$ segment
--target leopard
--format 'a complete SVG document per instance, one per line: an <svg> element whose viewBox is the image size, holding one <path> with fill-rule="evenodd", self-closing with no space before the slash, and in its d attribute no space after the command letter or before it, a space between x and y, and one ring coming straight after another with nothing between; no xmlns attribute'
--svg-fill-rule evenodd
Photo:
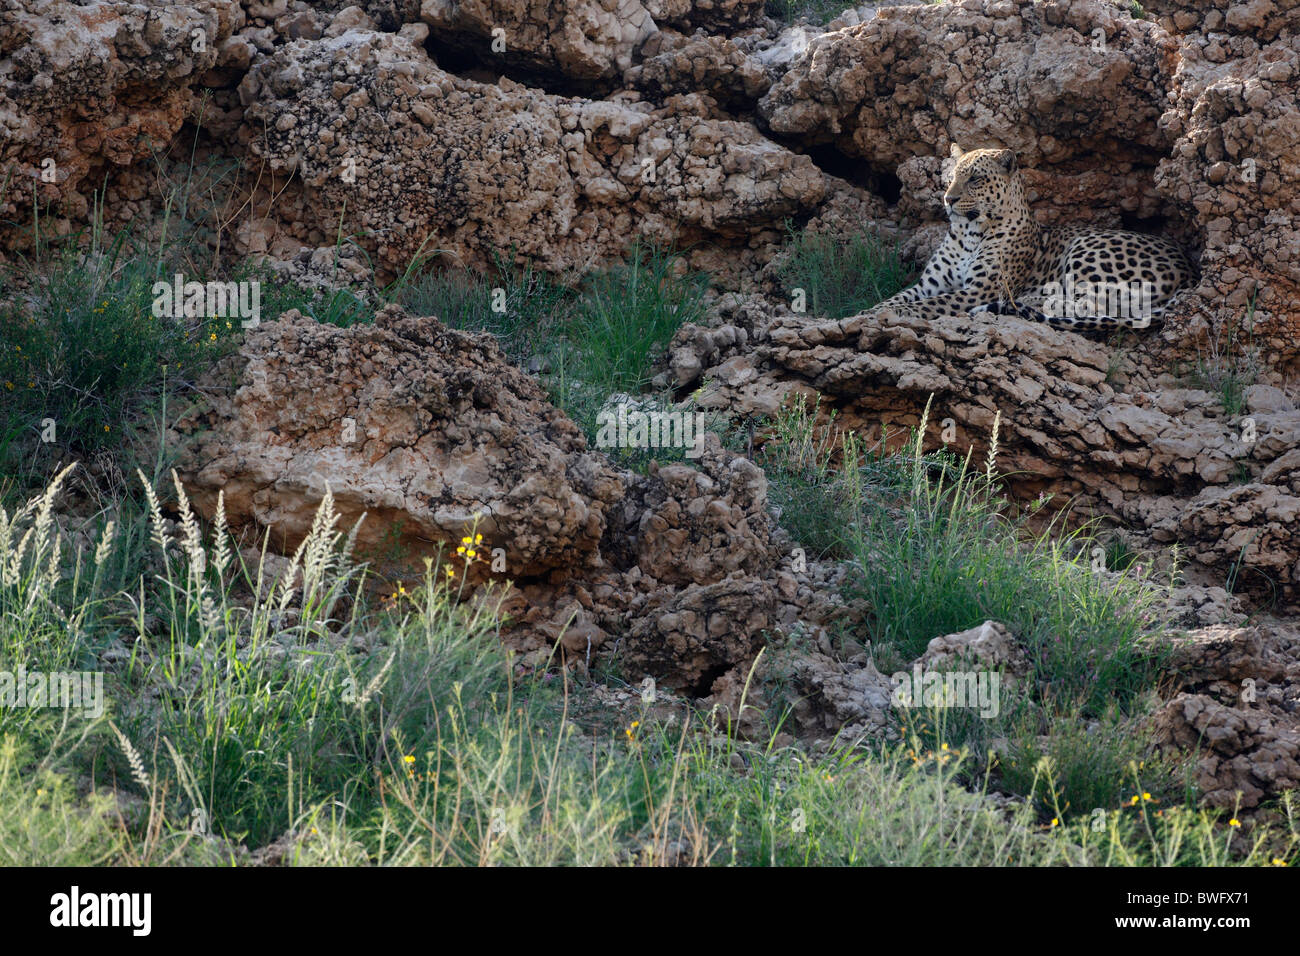
<svg viewBox="0 0 1300 956"><path fill-rule="evenodd" d="M1191 263L1177 243L1164 236L1075 224L1043 229L1037 222L1026 199L1025 188L1015 153L1008 149L983 148L964 151L954 145L952 154L957 160L942 200L950 224L946 236L925 264L917 282L868 311L879 314L888 312L929 320L963 315L1011 315L1085 333L1147 327L1164 311L1170 300L1194 278Z"/></svg>

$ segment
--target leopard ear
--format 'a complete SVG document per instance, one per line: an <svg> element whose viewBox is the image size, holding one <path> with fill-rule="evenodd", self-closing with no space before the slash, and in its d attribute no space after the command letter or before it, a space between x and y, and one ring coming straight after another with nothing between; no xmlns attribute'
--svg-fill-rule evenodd
<svg viewBox="0 0 1300 956"><path fill-rule="evenodd" d="M1000 165L1008 172L1014 172L1017 168L1017 163L1015 153L1007 149L1000 150L996 158Z"/></svg>
<svg viewBox="0 0 1300 956"><path fill-rule="evenodd" d="M955 142L953 142L950 147L950 158L956 159L960 159L965 151Z"/></svg>

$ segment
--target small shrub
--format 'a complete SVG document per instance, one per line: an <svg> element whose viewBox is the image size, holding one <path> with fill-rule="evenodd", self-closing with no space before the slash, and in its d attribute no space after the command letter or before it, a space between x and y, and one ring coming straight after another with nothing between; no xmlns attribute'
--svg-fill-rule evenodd
<svg viewBox="0 0 1300 956"><path fill-rule="evenodd" d="M498 257L493 275L439 268L413 271L386 294L415 315L435 315L448 327L471 331L487 331L496 336L509 356L518 363L526 361L538 347L547 329L560 321L570 293L564 285L530 266L513 268Z"/></svg>
<svg viewBox="0 0 1300 956"><path fill-rule="evenodd" d="M845 318L860 313L897 293L907 286L910 275L895 250L868 234L856 234L843 237L820 233L795 232L790 228L787 250L777 272L786 291L793 301L797 290L802 290L808 312L834 319Z"/></svg>
<svg viewBox="0 0 1300 956"><path fill-rule="evenodd" d="M75 456L121 447L132 422L143 421L165 392L191 381L227 349L239 329L237 321L202 316L178 319L153 315L153 282L171 277L169 263L146 250L132 247L123 234L105 249L83 254L70 247L54 255L48 262L32 264L25 291L0 304L0 388L4 395L0 425L0 448L31 454L33 449L60 448Z"/></svg>

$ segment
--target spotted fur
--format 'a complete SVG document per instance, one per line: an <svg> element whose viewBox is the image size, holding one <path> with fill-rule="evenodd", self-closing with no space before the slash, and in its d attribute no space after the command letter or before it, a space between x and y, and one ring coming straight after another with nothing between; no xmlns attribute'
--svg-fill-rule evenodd
<svg viewBox="0 0 1300 956"><path fill-rule="evenodd" d="M1177 245L1165 237L1075 225L1045 230L1038 226L1028 206L1014 155L1010 150L982 149L961 153L943 200L950 219L949 233L927 263L917 283L876 307L927 319L947 317L964 312L1011 314L1076 330L1146 327L1192 276L1191 265Z"/></svg>

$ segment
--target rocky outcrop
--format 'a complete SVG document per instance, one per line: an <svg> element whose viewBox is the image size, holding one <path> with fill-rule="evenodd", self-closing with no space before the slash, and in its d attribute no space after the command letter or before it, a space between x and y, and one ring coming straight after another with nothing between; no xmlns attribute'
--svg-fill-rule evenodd
<svg viewBox="0 0 1300 956"><path fill-rule="evenodd" d="M742 729L764 729L749 711L771 707L772 688L782 688L782 706L790 707L788 729L806 741L822 747L834 739L844 744L865 740L899 739L900 725L906 723L911 707L935 706L940 699L928 700L925 694L938 692L949 680L937 676L953 671L978 672L999 677L996 686L990 679L983 683L984 698L949 699L947 706L989 708L988 717L1006 704L1005 694L1014 693L1018 682L1029 673L1030 664L1026 650L1003 623L988 621L967 631L935 637L924 652L897 674L882 674L868 649L834 650L825 639L806 634L770 649L757 665L757 672L746 691L744 680L719 681L713 701L730 716L740 715ZM744 712L740 707L741 693L748 693ZM960 683L969 690L966 673ZM931 684L937 689L929 692L923 689ZM923 684L913 686L918 675Z"/></svg>
<svg viewBox="0 0 1300 956"><path fill-rule="evenodd" d="M554 97L504 80L491 86L455 77L438 69L422 50L400 35L353 30L337 38L288 46L256 66L242 85L253 152L277 172L296 174L304 187L303 224L329 235L339 228L372 238L381 272L398 272L419 253L438 248L468 266L485 264L490 251L510 249L553 270L620 254L632 238L684 241L705 237L745 239L755 228L814 207L824 197L824 176L810 161L763 139L751 125L711 118L707 102L692 96L674 98L662 108L629 100L589 101Z"/></svg>
<svg viewBox="0 0 1300 956"><path fill-rule="evenodd" d="M1193 758L1194 781L1207 805L1233 810L1252 810L1268 799L1300 785L1300 640L1292 625L1266 618L1259 624L1244 627L1216 626L1158 639L1156 643L1175 695L1148 718L1156 751Z"/></svg>
<svg viewBox="0 0 1300 956"><path fill-rule="evenodd" d="M1213 352L1255 353L1263 365L1294 373L1300 361L1300 158L1296 145L1300 138L1300 49L1292 38L1263 45L1254 37L1205 34L1185 36L1180 45L1178 67L1171 80L1171 104L1159 123L1174 141L1169 155L1158 166L1154 182L1159 192L1190 212L1201 248L1199 284L1168 317L1164 334L1170 356L1204 358ZM1232 11L1252 11L1272 4L1235 5Z"/></svg>
<svg viewBox="0 0 1300 956"><path fill-rule="evenodd" d="M780 676L789 682L792 692L792 727L800 736L823 740L837 739L846 744L864 739L873 741L886 739L891 732L896 733L897 715L891 712L894 685L889 677L879 672L871 661L843 662L821 652L814 651L796 656L785 665Z"/></svg>
<svg viewBox="0 0 1300 956"><path fill-rule="evenodd" d="M198 512L211 518L222 494L228 523L257 542L269 530L273 550L290 551L307 533L327 488L346 528L365 515L356 538L356 551L392 579L420 577L424 558L449 558L471 596L485 600L514 622L506 640L545 661L555 644L586 665L602 653L615 653L622 671L704 697L716 681L745 668L778 628L815 630L838 609L809 569L794 573L767 506L765 475L752 462L722 449L715 435L707 435L694 464L653 465L646 476L623 471L588 446L578 428L548 401L536 380L509 364L491 336L448 330L435 318L415 318L392 306L380 310L374 324L339 328L293 313L251 329L239 350L207 379L208 407L180 424L173 441L185 449L181 476ZM466 535L483 535L472 563L454 553Z"/></svg>
<svg viewBox="0 0 1300 956"><path fill-rule="evenodd" d="M451 43L480 60L505 64L517 62L573 80L609 79L631 64L635 48L658 29L647 7L637 0L608 1L590 0L422 0L420 16L440 42Z"/></svg>
<svg viewBox="0 0 1300 956"><path fill-rule="evenodd" d="M112 172L164 152L194 108L196 79L216 63L221 45L244 19L240 5L232 0L200 0L168 5L119 2L70 3L63 0L13 0L0 9L0 168L9 187L0 192L0 219L24 224L30 217L33 198L54 213L53 232L65 233L88 216L92 191ZM31 230L11 229L3 231L3 245L21 245L34 241Z"/></svg>
<svg viewBox="0 0 1300 956"><path fill-rule="evenodd" d="M657 23L683 29L704 28L715 32L724 33L758 25L764 17L765 0L645 0L645 6Z"/></svg>
<svg viewBox="0 0 1300 956"><path fill-rule="evenodd" d="M987 621L966 631L934 638L929 643L925 651L916 661L922 671L978 668L1003 672L1008 676L1022 677L1029 671L1029 659L1021 644L1005 625L994 621Z"/></svg>
<svg viewBox="0 0 1300 956"><path fill-rule="evenodd" d="M904 176L902 167L927 173L928 189L905 196L903 210L923 219L940 218L941 162L955 142L964 149L995 145L1014 150L1024 168L1028 197L1044 222L1085 219L1114 223L1121 212L1147 218L1173 212L1151 189L1151 168L1173 141L1157 122L1165 109L1165 91L1176 42L1156 25L1136 20L1102 0L1036 3L1013 0L967 0L963 3L885 8L864 24L820 36L762 100L759 112L773 132L808 143L824 142L882 172Z"/></svg>
<svg viewBox="0 0 1300 956"><path fill-rule="evenodd" d="M1185 689L1201 689L1220 682L1233 683L1238 688L1247 680L1262 682L1277 682L1286 676L1286 661L1272 641L1268 641L1257 626L1241 627L1219 625L1177 634L1162 639L1164 657L1163 664L1172 679Z"/></svg>
<svg viewBox="0 0 1300 956"><path fill-rule="evenodd" d="M1289 720L1264 711L1226 706L1203 694L1182 694L1171 701L1154 717L1153 732L1158 749L1198 754L1194 782L1208 805L1232 810L1257 808L1265 799L1300 786L1300 726L1292 714Z"/></svg>
<svg viewBox="0 0 1300 956"><path fill-rule="evenodd" d="M690 36L659 32L641 46L641 61L624 73L624 84L657 99L678 94L706 92L723 106L738 112L750 109L770 86L771 80L762 63L731 38L702 34Z"/></svg>
<svg viewBox="0 0 1300 956"><path fill-rule="evenodd" d="M276 546L289 550L306 534L327 486L346 527L366 513L356 545L367 556L398 554L412 570L420 567L420 556L454 552L462 535L481 532L485 556L501 548L510 577L528 577L596 562L608 508L622 496L623 483L602 455L589 452L578 428L548 402L535 380L507 363L492 337L448 330L434 320L416 319L391 306L378 314L375 324L342 329L292 313L250 331L232 367L214 374L236 376L240 384L232 391L213 391L211 408L182 428L195 436L183 476L200 511L211 516L220 491L231 526L274 530Z"/></svg>
<svg viewBox="0 0 1300 956"><path fill-rule="evenodd" d="M1238 349L1254 347L1278 371L1293 370L1300 359L1300 217L1294 144L1300 116L1295 95L1300 53L1282 29L1295 22L1296 8L1271 3L1242 5L1169 3L1160 23L1136 19L1102 0L1032 3L1025 0L966 0L962 3L885 9L864 24L815 37L810 50L766 93L759 110L774 134L830 144L904 184L898 213L922 221L940 219L944 161L951 145L1009 147L1019 156L1030 202L1042 224L1085 221L1114 226L1135 224L1172 233L1199 254L1201 273L1197 289L1183 295L1167 315L1165 361L1203 359L1216 338L1219 349L1244 329Z"/></svg>
<svg viewBox="0 0 1300 956"><path fill-rule="evenodd" d="M1229 0L1154 0L1144 5L1169 32L1251 35L1270 42L1285 28L1294 33L1300 29L1300 5L1293 0L1271 0L1253 3L1234 3Z"/></svg>
<svg viewBox="0 0 1300 956"><path fill-rule="evenodd" d="M1015 495L1027 499L1054 493L1078 514L1108 514L1163 545L1178 543L1191 567L1205 572L1213 585L1232 580L1238 588L1294 606L1300 601L1300 483L1300 412L1280 390L1262 386L1248 389L1240 413L1228 416L1215 394L1136 380L1120 390L1114 356L1103 346L1053 328L1008 317L993 320L980 317L927 322L885 311L836 322L818 321L776 310L777 316L760 336L759 359L736 387L715 380L699 401L736 411L778 405L796 381L829 398L839 409L838 427L858 429L868 436L917 425L927 402L931 402L929 447L946 441L983 459L995 418L1000 417L998 465Z"/></svg>

